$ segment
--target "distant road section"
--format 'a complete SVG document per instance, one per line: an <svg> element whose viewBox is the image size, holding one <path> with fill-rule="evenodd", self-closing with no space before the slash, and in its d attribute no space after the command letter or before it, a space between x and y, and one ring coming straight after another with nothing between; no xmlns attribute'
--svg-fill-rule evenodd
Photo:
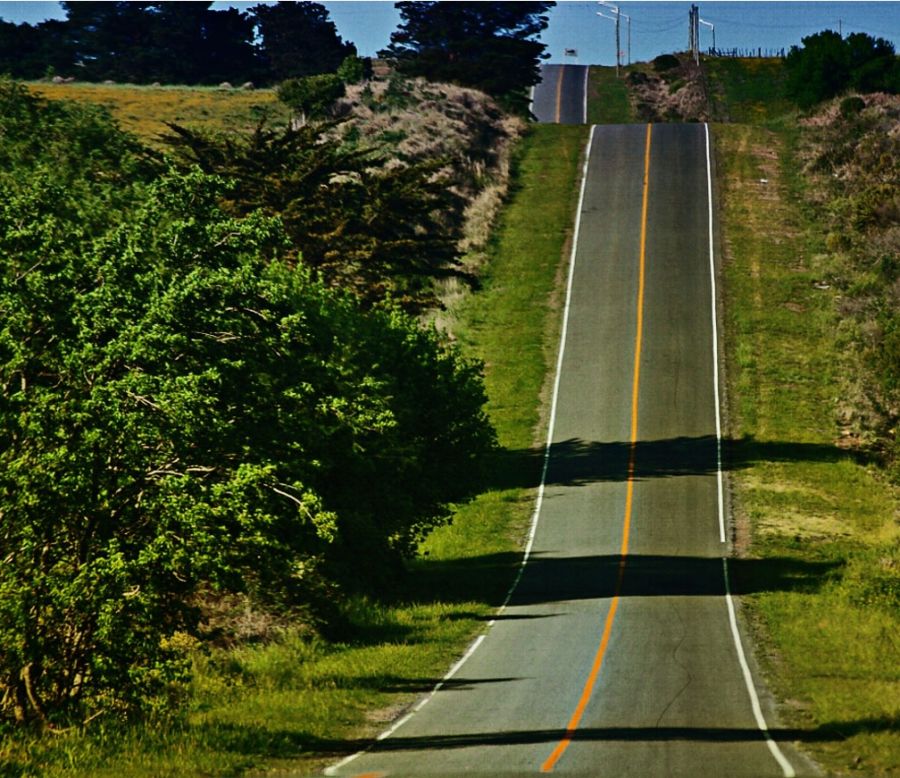
<svg viewBox="0 0 900 778"><path fill-rule="evenodd" d="M586 124L586 95L588 67L576 65L543 65L542 70L542 81L534 87L532 106L532 112L540 123L573 124Z"/></svg>

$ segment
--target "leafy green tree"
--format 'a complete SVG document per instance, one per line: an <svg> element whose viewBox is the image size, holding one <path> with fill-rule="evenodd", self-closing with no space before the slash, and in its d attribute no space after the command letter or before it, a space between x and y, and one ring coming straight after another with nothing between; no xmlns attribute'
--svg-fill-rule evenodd
<svg viewBox="0 0 900 778"><path fill-rule="evenodd" d="M278 88L278 98L299 115L299 125L304 126L310 119L319 120L327 118L332 114L335 103L345 95L345 82L339 75L329 73L309 76L284 81Z"/></svg>
<svg viewBox="0 0 900 778"><path fill-rule="evenodd" d="M115 2L62 2L67 18L66 27L76 62L80 63L79 67L80 75L87 80L113 79L140 83L152 79L145 76L148 64L152 63L152 30L146 22L146 13L150 3L119 0Z"/></svg>
<svg viewBox="0 0 900 778"><path fill-rule="evenodd" d="M401 26L391 37L391 45L380 55L396 59L401 72L439 82L450 82L476 88L503 100L507 105L521 111L527 110L527 89L540 81L540 60L548 56L544 54L545 45L537 39L548 24L546 12L556 4L552 2L440 2L399 2L394 5L400 10Z"/></svg>
<svg viewBox="0 0 900 778"><path fill-rule="evenodd" d="M244 82L258 77L259 65L254 42L254 22L251 16L234 8L211 10L209 2L160 2L148 7L145 23L151 28L154 65L144 73L144 80L171 83L192 83L215 84L225 81Z"/></svg>
<svg viewBox="0 0 900 778"><path fill-rule="evenodd" d="M246 14L235 9L211 10L211 2L63 2L67 17L65 29L71 59L69 70L78 62L78 75L87 80L109 79L139 83L158 81L173 83L217 83L223 80L247 80L257 74L258 66L253 40L254 21Z"/></svg>
<svg viewBox="0 0 900 778"><path fill-rule="evenodd" d="M371 60L367 58L361 58L355 55L352 55L345 58L341 63L336 72L337 76L346 84L357 84L372 77L372 67Z"/></svg>
<svg viewBox="0 0 900 778"><path fill-rule="evenodd" d="M226 214L229 183L196 170L165 171L97 110L41 102L20 87L0 82L0 488L0 716L52 726L166 704L188 672L178 636L195 628L197 616L186 604L197 587L249 592L264 600L310 605L326 580L384 574L425 532L445 519L448 502L465 498L475 486L479 458L493 443L478 370L394 308L364 312L350 296L330 291L285 259L286 239L279 219L256 210L244 215Z"/></svg>
<svg viewBox="0 0 900 778"><path fill-rule="evenodd" d="M898 62L893 44L882 38L874 38L864 33L855 33L848 36L845 41L850 78L850 88L863 93L882 91L897 93L900 89L900 62Z"/></svg>
<svg viewBox="0 0 900 778"><path fill-rule="evenodd" d="M56 20L52 20L33 26L26 23L18 25L0 20L0 73L5 73L19 78L36 79L43 77L49 70L70 76L74 70L74 61L64 23Z"/></svg>
<svg viewBox="0 0 900 778"><path fill-rule="evenodd" d="M355 46L342 40L325 7L319 3L305 2L281 2L269 5L261 4L251 8L261 40L261 53L264 68L271 80L278 81L327 73L334 73L345 58L356 54Z"/></svg>
<svg viewBox="0 0 900 778"><path fill-rule="evenodd" d="M897 62L893 45L886 40L859 33L843 38L837 32L827 30L802 39L802 47L793 46L785 59L788 93L802 108L809 108L817 103L851 89L865 92L876 91L896 92L900 86L900 66Z"/></svg>

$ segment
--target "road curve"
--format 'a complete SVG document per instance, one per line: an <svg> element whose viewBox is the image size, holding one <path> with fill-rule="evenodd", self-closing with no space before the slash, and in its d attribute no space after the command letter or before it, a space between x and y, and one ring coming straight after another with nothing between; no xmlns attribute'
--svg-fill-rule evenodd
<svg viewBox="0 0 900 778"><path fill-rule="evenodd" d="M545 477L528 561L508 605L438 691L424 700L367 751L329 768L328 774L361 776L560 773L599 776L781 776L813 772L790 744L791 733L777 730L766 696L759 700L738 633L724 571L718 461L707 129L702 124L594 127L581 198Z"/></svg>
<svg viewBox="0 0 900 778"><path fill-rule="evenodd" d="M588 66L566 65L542 65L541 70L542 80L534 87L531 110L540 123L570 124L586 124L586 96L588 72Z"/></svg>

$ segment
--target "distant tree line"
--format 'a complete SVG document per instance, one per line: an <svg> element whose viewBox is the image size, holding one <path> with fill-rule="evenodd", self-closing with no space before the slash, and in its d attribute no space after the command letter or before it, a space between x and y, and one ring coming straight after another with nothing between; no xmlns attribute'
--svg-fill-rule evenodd
<svg viewBox="0 0 900 778"><path fill-rule="evenodd" d="M863 93L881 92L900 93L900 65L893 44L882 38L876 38L859 32L845 37L832 30L826 30L802 39L802 46L793 46L785 59L788 94L802 107L807 108L850 90Z"/></svg>
<svg viewBox="0 0 900 778"><path fill-rule="evenodd" d="M0 21L0 73L31 80L55 74L80 80L143 83L216 84L221 82L270 84L336 72L342 62L357 53L354 45L342 40L323 5L312 2L283 2L270 5L258 4L245 12L235 9L213 10L209 2L62 2L67 15L66 21L50 20L34 26ZM540 80L540 60L547 56L538 35L548 26L547 12L554 2L398 2L402 23L381 55L394 61L402 74L479 89L499 99L505 107L522 113L528 108L527 89ZM322 95L323 83L294 89L298 93Z"/></svg>
<svg viewBox="0 0 900 778"><path fill-rule="evenodd" d="M62 2L67 16L66 21L52 20L35 25L15 24L0 20L0 71L17 78L34 79L54 74L90 81L110 80L133 83L217 84L224 81L268 84L291 78L335 71L346 57L357 53L353 45L342 40L323 5L312 2L296 2L254 6L245 12L235 9L213 10L209 2Z"/></svg>

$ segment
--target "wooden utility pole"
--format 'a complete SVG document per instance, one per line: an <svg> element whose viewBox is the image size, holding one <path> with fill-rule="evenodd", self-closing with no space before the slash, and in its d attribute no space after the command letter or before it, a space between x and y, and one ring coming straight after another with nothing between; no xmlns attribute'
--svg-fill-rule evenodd
<svg viewBox="0 0 900 778"><path fill-rule="evenodd" d="M620 12L619 8L611 3L601 0L598 4L612 10L615 16L609 16L601 12L597 12L597 15L615 22L616 72L617 79L620 74L621 56L620 33ZM629 46L630 44L630 31L629 33Z"/></svg>
<svg viewBox="0 0 900 778"><path fill-rule="evenodd" d="M690 53L696 64L699 64L699 9L697 5L692 5L689 14L689 47Z"/></svg>

